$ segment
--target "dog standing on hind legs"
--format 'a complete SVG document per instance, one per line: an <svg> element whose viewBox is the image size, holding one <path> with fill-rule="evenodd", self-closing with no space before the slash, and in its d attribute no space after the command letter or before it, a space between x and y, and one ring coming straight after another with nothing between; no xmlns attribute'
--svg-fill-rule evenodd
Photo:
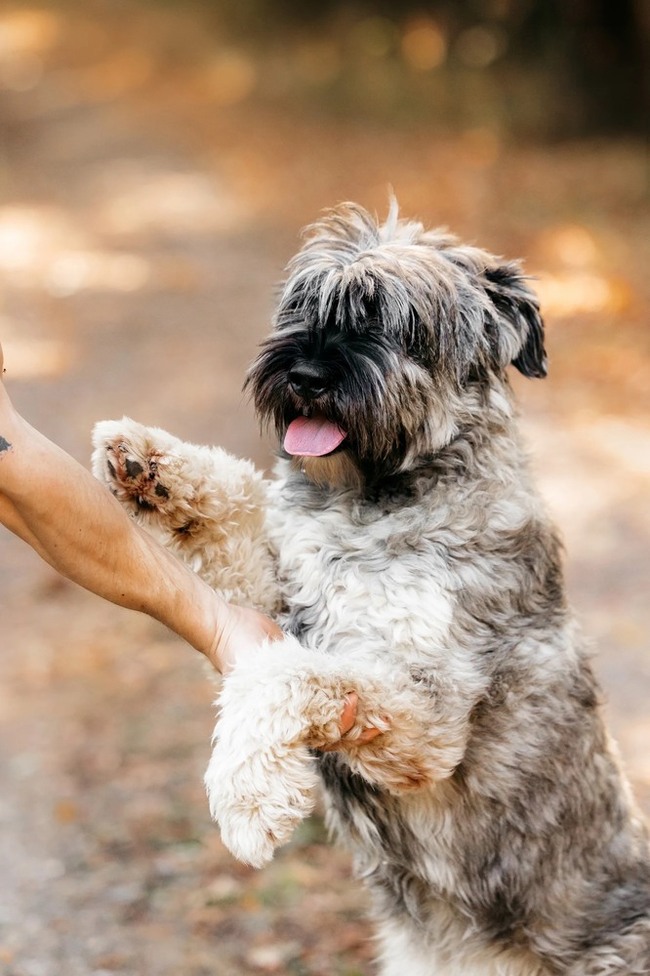
<svg viewBox="0 0 650 976"><path fill-rule="evenodd" d="M518 265L398 218L395 206L382 226L360 207L347 203L314 224L289 268L272 330L246 380L260 419L278 432L282 447L273 481L217 448L198 447L127 420L100 423L95 430L94 470L138 519L225 594L280 616L287 640L241 660L224 682L213 755L206 776L210 805L226 843L238 858L261 866L312 807L316 783L324 783L330 825L354 853L356 868L370 890L379 934L381 976L639 976L650 973L650 858L647 838L602 723L597 684L565 600L558 539L531 484L519 439L506 369L512 364L528 377L544 377L546 366L539 306ZM358 720L345 751L325 749L336 738L343 697L353 687L359 694ZM367 723L384 730L370 744L354 744Z"/></svg>

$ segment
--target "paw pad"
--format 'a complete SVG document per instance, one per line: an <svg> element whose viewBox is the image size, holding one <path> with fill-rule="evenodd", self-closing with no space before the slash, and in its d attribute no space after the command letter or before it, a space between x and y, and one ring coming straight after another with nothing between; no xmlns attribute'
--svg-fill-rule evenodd
<svg viewBox="0 0 650 976"><path fill-rule="evenodd" d="M123 441L106 444L106 465L109 483L113 492L121 501L130 500L143 510L157 510L170 498L170 491L159 479L160 453L153 453L138 458L130 445Z"/></svg>

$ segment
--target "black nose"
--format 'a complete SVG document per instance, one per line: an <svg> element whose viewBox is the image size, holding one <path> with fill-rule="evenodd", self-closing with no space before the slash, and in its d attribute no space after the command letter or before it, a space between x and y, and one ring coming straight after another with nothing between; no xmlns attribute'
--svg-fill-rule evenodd
<svg viewBox="0 0 650 976"><path fill-rule="evenodd" d="M316 364L304 363L292 367L288 374L288 382L297 395L307 400L314 399L324 393L328 386L326 372L323 367Z"/></svg>

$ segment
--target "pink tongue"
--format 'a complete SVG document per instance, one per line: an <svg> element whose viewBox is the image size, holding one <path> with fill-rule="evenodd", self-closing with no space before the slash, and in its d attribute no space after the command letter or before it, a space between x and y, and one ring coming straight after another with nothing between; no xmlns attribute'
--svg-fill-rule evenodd
<svg viewBox="0 0 650 976"><path fill-rule="evenodd" d="M339 446L347 435L339 426L321 417L307 417L301 416L292 421L287 429L284 442L284 448L290 455L309 456L321 456L329 454Z"/></svg>

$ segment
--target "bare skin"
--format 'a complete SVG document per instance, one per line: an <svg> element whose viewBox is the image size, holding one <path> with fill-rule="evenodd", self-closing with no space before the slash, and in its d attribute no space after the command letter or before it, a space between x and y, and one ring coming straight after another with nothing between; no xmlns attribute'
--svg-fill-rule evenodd
<svg viewBox="0 0 650 976"><path fill-rule="evenodd" d="M282 637L282 630L269 618L254 609L227 604L212 589L126 516L118 502L78 462L34 428L15 410L5 388L0 380L0 522L22 539L59 573L114 604L146 613L166 625L207 657L217 671L224 672L233 666L239 649ZM341 716L341 736L355 724L357 693L350 692ZM361 741L369 741L379 733L376 729L367 729ZM0 344L0 379L4 370L4 358Z"/></svg>

